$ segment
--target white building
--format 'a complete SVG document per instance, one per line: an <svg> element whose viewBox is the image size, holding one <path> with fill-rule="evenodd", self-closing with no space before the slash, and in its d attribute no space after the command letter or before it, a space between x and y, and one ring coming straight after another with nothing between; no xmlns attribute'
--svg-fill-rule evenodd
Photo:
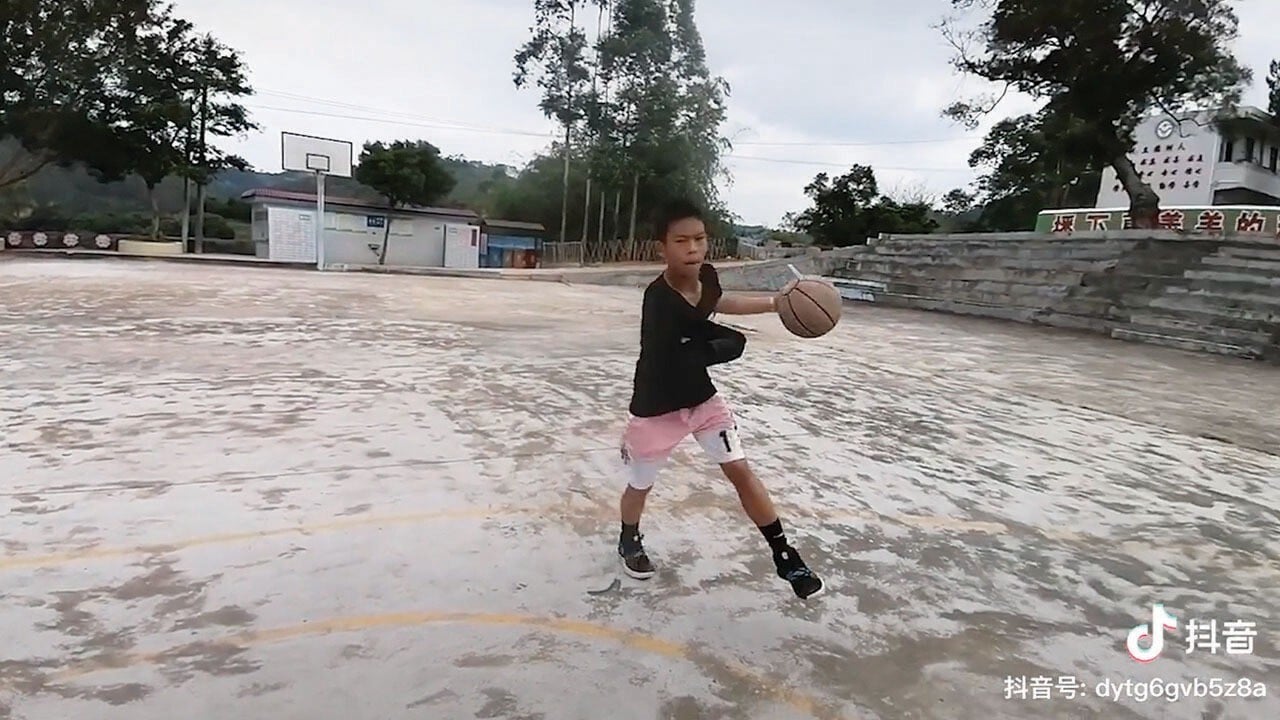
<svg viewBox="0 0 1280 720"><path fill-rule="evenodd" d="M1255 107L1241 107L1228 119L1215 122L1207 112L1176 117L1162 113L1151 117L1136 127L1134 147L1130 154L1140 175L1159 195L1162 207L1257 206L1280 205L1280 129L1270 115ZM1096 208L1128 208L1129 200L1112 167L1103 170Z"/></svg>
<svg viewBox="0 0 1280 720"><path fill-rule="evenodd" d="M360 200L326 196L323 238L325 265L376 265L378 261L388 220L391 220L385 261L387 265L406 267L477 268L485 251L480 216L469 210L446 208L407 208L388 213L387 209ZM313 194L267 189L246 191L241 197L252 205L252 235L258 256L286 262L315 263L317 259L314 223L316 199Z"/></svg>

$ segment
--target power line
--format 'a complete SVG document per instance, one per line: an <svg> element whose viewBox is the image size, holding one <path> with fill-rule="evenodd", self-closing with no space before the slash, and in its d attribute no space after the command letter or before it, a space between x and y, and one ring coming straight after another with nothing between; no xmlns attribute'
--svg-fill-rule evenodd
<svg viewBox="0 0 1280 720"><path fill-rule="evenodd" d="M805 141L783 142L739 142L733 144L744 146L777 147L866 147L929 144L939 144L975 140L981 140L980 136L960 136L955 138L876 141L844 142L840 141Z"/></svg>
<svg viewBox="0 0 1280 720"><path fill-rule="evenodd" d="M250 104L249 106L256 109L349 120L434 129L440 129L504 135L517 135L550 139L550 133L542 133L476 126L451 125L444 123L416 122L412 121L300 109ZM730 159L793 165L848 168L852 163L842 163L781 158L772 158L728 153L723 157ZM970 172L970 168L899 167L876 165L876 169L898 171L921 172Z"/></svg>
<svg viewBox="0 0 1280 720"><path fill-rule="evenodd" d="M418 114L375 108L362 105L318 98L279 91L263 90L259 94L272 96L282 99L320 105L338 109L358 111L364 113L374 113L379 115L459 128L491 130L506 132L519 133L524 131L480 125L473 123L459 122L428 117Z"/></svg>
<svg viewBox="0 0 1280 720"><path fill-rule="evenodd" d="M811 161L791 159L773 158L727 154L723 157L732 159L811 166L819 166L848 168L854 163L839 163L823 161ZM876 170L912 171L921 172L970 172L971 168L940 168L918 167L897 167L874 164Z"/></svg>
<svg viewBox="0 0 1280 720"><path fill-rule="evenodd" d="M262 89L257 93L295 101L311 103L336 108L408 119L428 123L423 127L430 127L438 124L449 128L469 131L544 137L551 133L540 133L434 119L415 114L389 110L276 90ZM751 147L868 147L937 144L976 140L981 140L980 136L959 136L951 138L911 139L876 141L748 141L732 143L736 146ZM290 112L307 112L300 109L264 108ZM386 122L386 120L371 120L377 122Z"/></svg>
<svg viewBox="0 0 1280 720"><path fill-rule="evenodd" d="M370 122L427 128L506 135L515 135L544 138L551 138L550 133L539 133L527 131L476 126L457 125L438 122L423 122L323 112L314 110L308 110L261 105L248 104L247 106L255 109L334 118Z"/></svg>

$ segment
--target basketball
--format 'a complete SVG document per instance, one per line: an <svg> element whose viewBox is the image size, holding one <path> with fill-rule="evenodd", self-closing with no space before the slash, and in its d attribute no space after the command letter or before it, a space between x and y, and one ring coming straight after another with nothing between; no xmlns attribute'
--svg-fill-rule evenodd
<svg viewBox="0 0 1280 720"><path fill-rule="evenodd" d="M811 278L791 280L782 290L777 301L777 312L783 325L794 335L805 338L815 338L825 335L839 323L843 302L838 290L829 282Z"/></svg>

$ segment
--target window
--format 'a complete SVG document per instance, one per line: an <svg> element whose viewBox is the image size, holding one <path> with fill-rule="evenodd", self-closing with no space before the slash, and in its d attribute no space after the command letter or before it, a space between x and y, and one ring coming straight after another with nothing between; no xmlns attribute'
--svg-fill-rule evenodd
<svg viewBox="0 0 1280 720"><path fill-rule="evenodd" d="M1228 138L1223 140L1222 153L1220 159L1221 162L1232 162L1234 158L1234 141Z"/></svg>
<svg viewBox="0 0 1280 720"><path fill-rule="evenodd" d="M1272 172L1276 172L1280 163L1280 147L1273 147L1270 149L1269 168Z"/></svg>
<svg viewBox="0 0 1280 720"><path fill-rule="evenodd" d="M1245 156L1243 159L1247 162L1254 162L1256 158L1255 154L1256 142L1254 138L1251 137L1246 139L1245 144Z"/></svg>

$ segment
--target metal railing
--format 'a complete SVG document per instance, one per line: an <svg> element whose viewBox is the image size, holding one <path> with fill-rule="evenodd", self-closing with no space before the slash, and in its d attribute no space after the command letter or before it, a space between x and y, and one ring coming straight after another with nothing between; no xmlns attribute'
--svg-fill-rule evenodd
<svg viewBox="0 0 1280 720"><path fill-rule="evenodd" d="M565 242L545 242L542 246L542 266L591 265L627 263L648 263L661 261L657 244L650 241L613 240L602 242L589 242L584 245L581 241ZM725 239L712 239L709 244L707 260L723 260L729 256L735 244Z"/></svg>

